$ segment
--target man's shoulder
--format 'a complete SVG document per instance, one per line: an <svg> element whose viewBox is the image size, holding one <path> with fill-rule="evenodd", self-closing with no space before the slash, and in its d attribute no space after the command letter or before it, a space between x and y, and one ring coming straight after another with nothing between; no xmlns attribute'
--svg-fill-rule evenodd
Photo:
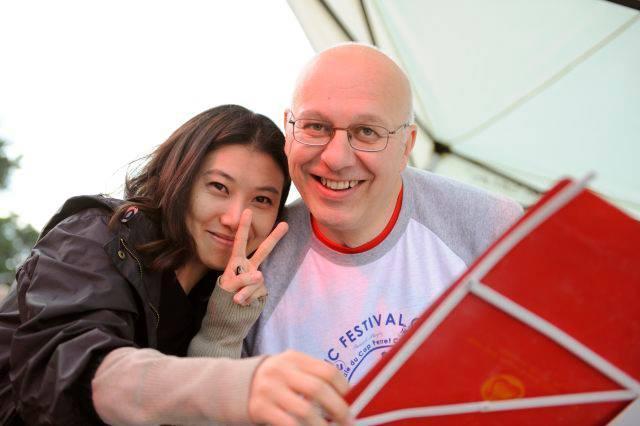
<svg viewBox="0 0 640 426"><path fill-rule="evenodd" d="M268 270L274 267L279 268L283 268L283 263L290 264L293 258L304 252L309 243L311 234L310 217L309 212L302 199L298 199L286 206L283 216L283 221L287 222L289 229L283 238L278 243L272 252L263 264L264 269Z"/></svg>
<svg viewBox="0 0 640 426"><path fill-rule="evenodd" d="M286 205L284 211L283 220L287 222L291 226L298 226L304 223L305 220L308 220L309 216L309 212L307 208L302 199L303 198L299 198L294 201Z"/></svg>
<svg viewBox="0 0 640 426"><path fill-rule="evenodd" d="M491 197L496 195L487 191L452 178L425 170L408 166L403 173L403 179L408 180L414 185L439 192L447 193L452 190L469 194L472 196L487 197Z"/></svg>
<svg viewBox="0 0 640 426"><path fill-rule="evenodd" d="M487 191L444 176L413 168L407 168L403 174L403 180L412 206L411 217L434 233L468 265L492 242L522 215L522 207L514 201L504 196Z"/></svg>
<svg viewBox="0 0 640 426"><path fill-rule="evenodd" d="M514 217L520 216L522 212L522 207L510 198L467 184L451 178L408 166L403 174L403 178L417 203L418 211L427 214L431 212L459 214L463 216L474 216L481 212L494 211L501 216Z"/></svg>

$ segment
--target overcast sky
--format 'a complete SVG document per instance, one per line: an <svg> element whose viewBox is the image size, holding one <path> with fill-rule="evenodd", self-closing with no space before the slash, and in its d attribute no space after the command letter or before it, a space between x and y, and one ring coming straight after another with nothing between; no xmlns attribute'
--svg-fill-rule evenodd
<svg viewBox="0 0 640 426"><path fill-rule="evenodd" d="M268 116L281 126L283 109L287 107L297 73L314 52L285 0L183 1L108 1L21 1L0 1L0 39L2 43L0 74L0 137L9 143L8 153L11 158L21 156L20 169L12 174L9 190L0 192L0 215L16 212L23 222L40 229L65 199L73 195L105 192L119 195L128 163L149 152L188 118L215 105L237 103Z"/></svg>

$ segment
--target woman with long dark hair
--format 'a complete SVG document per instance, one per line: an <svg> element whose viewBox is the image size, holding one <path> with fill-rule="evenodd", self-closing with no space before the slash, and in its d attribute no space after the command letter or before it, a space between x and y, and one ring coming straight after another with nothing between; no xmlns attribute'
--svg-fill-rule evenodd
<svg viewBox="0 0 640 426"><path fill-rule="evenodd" d="M258 266L287 230L285 223L278 223L290 186L282 134L270 119L239 106L227 105L208 110L187 121L147 158L144 166L127 179L124 201L101 196L82 196L69 199L43 230L31 254L18 270L17 283L0 307L0 418L2 424L134 424L234 422L284 423L292 418L312 419L308 404L317 403L338 421L345 419L348 410L339 395L346 391L346 381L329 365L296 352L238 360L242 339L262 310L267 291ZM209 303L215 318L204 318L217 324L216 356L228 358L185 358L188 344L202 323Z"/></svg>

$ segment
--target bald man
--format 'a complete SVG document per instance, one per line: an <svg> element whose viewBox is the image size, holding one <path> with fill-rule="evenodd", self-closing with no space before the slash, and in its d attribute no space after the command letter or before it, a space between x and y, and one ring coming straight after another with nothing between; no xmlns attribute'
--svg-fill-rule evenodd
<svg viewBox="0 0 640 426"><path fill-rule="evenodd" d="M514 202L430 173L406 166L415 142L417 129L413 121L411 88L406 75L388 56L369 46L350 44L331 48L318 54L303 71L298 81L290 109L285 112L286 150L291 177L303 199L288 206L287 219L290 230L262 266L269 297L261 317L245 342L245 352L250 355L275 353L293 348L335 365L352 384L358 381L406 331L420 314L521 214L521 207Z"/></svg>

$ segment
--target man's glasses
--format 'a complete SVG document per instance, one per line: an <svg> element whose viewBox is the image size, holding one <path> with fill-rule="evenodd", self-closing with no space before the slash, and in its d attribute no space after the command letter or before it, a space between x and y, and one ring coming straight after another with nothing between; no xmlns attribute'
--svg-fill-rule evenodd
<svg viewBox="0 0 640 426"><path fill-rule="evenodd" d="M355 124L345 128L335 127L330 123L318 120L304 119L295 119L292 114L293 119L289 119L289 123L293 125L293 136L295 140L302 144L314 146L320 146L328 144L334 136L337 130L343 130L347 132L348 141L351 147L356 150L368 152L375 152L384 150L388 144L389 136L395 134L399 131L409 126L408 122L391 131L381 126L366 124Z"/></svg>

